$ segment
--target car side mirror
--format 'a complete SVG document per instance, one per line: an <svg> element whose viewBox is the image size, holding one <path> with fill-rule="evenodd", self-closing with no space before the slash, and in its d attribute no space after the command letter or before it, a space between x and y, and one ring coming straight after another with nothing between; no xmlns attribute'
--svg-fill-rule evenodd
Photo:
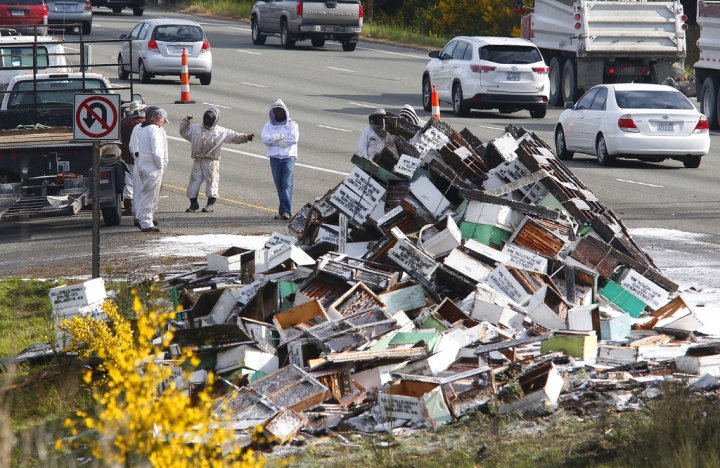
<svg viewBox="0 0 720 468"><path fill-rule="evenodd" d="M575 107L574 103L572 102L566 102L564 108L569 110L573 110Z"/></svg>
<svg viewBox="0 0 720 468"><path fill-rule="evenodd" d="M119 39L127 39L128 37L128 35L126 34L121 34L119 37Z"/></svg>
<svg viewBox="0 0 720 468"><path fill-rule="evenodd" d="M437 50L433 50L428 53L428 56L431 58L438 58L439 54L439 51Z"/></svg>

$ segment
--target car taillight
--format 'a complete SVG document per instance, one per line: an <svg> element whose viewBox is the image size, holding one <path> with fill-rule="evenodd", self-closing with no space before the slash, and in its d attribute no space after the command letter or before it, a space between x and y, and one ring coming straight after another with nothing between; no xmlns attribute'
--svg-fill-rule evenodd
<svg viewBox="0 0 720 468"><path fill-rule="evenodd" d="M109 172L100 172L99 174L100 178L109 178L110 174Z"/></svg>
<svg viewBox="0 0 720 468"><path fill-rule="evenodd" d="M158 46L156 41L155 40L152 40L148 41L148 51L160 52L159 51Z"/></svg>
<svg viewBox="0 0 720 468"><path fill-rule="evenodd" d="M362 4L359 4L359 18L362 19L364 18L364 10Z"/></svg>
<svg viewBox="0 0 720 468"><path fill-rule="evenodd" d="M618 125L621 130L627 132L639 132L639 131L634 122L630 114L625 114L620 117L618 121Z"/></svg>
<svg viewBox="0 0 720 468"><path fill-rule="evenodd" d="M581 16L580 14L576 13L575 15L574 13L574 18L576 21L580 20Z"/></svg>
<svg viewBox="0 0 720 468"><path fill-rule="evenodd" d="M297 4L297 8L296 13L297 11L297 17L300 18L303 16L303 2L301 1L300 0Z"/></svg>
<svg viewBox="0 0 720 468"><path fill-rule="evenodd" d="M704 133L709 131L709 123L706 117L705 116L701 116L693 132L694 133Z"/></svg>
<svg viewBox="0 0 720 468"><path fill-rule="evenodd" d="M46 20L47 19L49 12L48 8L45 4L43 12L43 16Z"/></svg>
<svg viewBox="0 0 720 468"><path fill-rule="evenodd" d="M681 19L683 22L687 21L687 17L686 15L683 15L682 14Z"/></svg>
<svg viewBox="0 0 720 468"><path fill-rule="evenodd" d="M485 66L475 65L471 65L470 67L472 71L477 72L487 73L495 70L496 68L497 67Z"/></svg>
<svg viewBox="0 0 720 468"><path fill-rule="evenodd" d="M209 41L205 40L204 39L203 44L201 49L201 53L210 51L210 46Z"/></svg>
<svg viewBox="0 0 720 468"><path fill-rule="evenodd" d="M549 67L534 67L533 66L532 71L539 74L545 74L549 73Z"/></svg>
<svg viewBox="0 0 720 468"><path fill-rule="evenodd" d="M84 9L86 11L91 11L92 9L92 5L90 1L86 1L86 3Z"/></svg>
<svg viewBox="0 0 720 468"><path fill-rule="evenodd" d="M579 29L581 28L581 24L579 23L575 23L574 27L575 29Z"/></svg>
<svg viewBox="0 0 720 468"><path fill-rule="evenodd" d="M480 65L475 64L471 64L470 67L471 71L478 73L482 72L481 71L481 69Z"/></svg>

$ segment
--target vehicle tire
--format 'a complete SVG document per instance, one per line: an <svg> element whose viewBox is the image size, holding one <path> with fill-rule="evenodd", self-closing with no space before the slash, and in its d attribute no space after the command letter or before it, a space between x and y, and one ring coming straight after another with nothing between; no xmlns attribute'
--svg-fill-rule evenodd
<svg viewBox="0 0 720 468"><path fill-rule="evenodd" d="M551 61L549 67L549 78L550 84L549 101L549 105L556 106L560 104L562 94L561 91L561 80L563 68L562 60L555 56Z"/></svg>
<svg viewBox="0 0 720 468"><path fill-rule="evenodd" d="M700 112L706 116L711 129L718 129L718 110L717 106L718 98L718 89L717 80L712 77L708 77L703 83L701 91Z"/></svg>
<svg viewBox="0 0 720 468"><path fill-rule="evenodd" d="M117 193L115 197L116 198L114 207L101 208L102 217L104 222L106 226L116 226L120 224L122 216L122 201L121 194Z"/></svg>
<svg viewBox="0 0 720 468"><path fill-rule="evenodd" d="M111 10L115 13L121 13L123 9L124 8L114 8Z"/></svg>
<svg viewBox="0 0 720 468"><path fill-rule="evenodd" d="M561 88L563 104L569 102L575 102L576 94L576 74L574 65L572 60L567 60L564 66L562 75Z"/></svg>
<svg viewBox="0 0 720 468"><path fill-rule="evenodd" d="M266 37L261 34L260 28L256 18L253 18L251 22L252 37L252 41L254 45L263 45L266 41Z"/></svg>
<svg viewBox="0 0 720 468"><path fill-rule="evenodd" d="M125 68L122 64L123 63L123 59L121 55L119 53L118 58L118 68L117 72L118 74L118 78L122 80L127 80L129 77L130 73Z"/></svg>
<svg viewBox="0 0 720 468"><path fill-rule="evenodd" d="M432 95L432 88L429 77L425 76L422 82L422 104L424 110L430 112L432 109L432 101L431 103Z"/></svg>
<svg viewBox="0 0 720 468"><path fill-rule="evenodd" d="M145 67L144 62L140 61L139 66L139 73L138 71L140 83L147 84L151 82L151 77L149 73L147 71Z"/></svg>
<svg viewBox="0 0 720 468"><path fill-rule="evenodd" d="M561 126L556 129L555 136L556 154L560 160L569 160L573 159L574 153L568 150L567 147L564 132Z"/></svg>
<svg viewBox="0 0 720 468"><path fill-rule="evenodd" d="M343 42L342 45L343 50L347 52L351 52L355 50L357 45L357 43L355 42Z"/></svg>
<svg viewBox="0 0 720 468"><path fill-rule="evenodd" d="M702 157L700 156L696 156L683 160L683 164L685 168L698 168L700 165Z"/></svg>
<svg viewBox="0 0 720 468"><path fill-rule="evenodd" d="M142 8L134 8L133 11L133 15L137 17L141 17L143 15L144 11L144 9Z"/></svg>
<svg viewBox="0 0 720 468"><path fill-rule="evenodd" d="M609 155L607 149L603 134L601 134L598 138L596 146L596 153L598 160L599 165L604 166L611 166L615 161L617 157Z"/></svg>
<svg viewBox="0 0 720 468"><path fill-rule="evenodd" d="M325 43L325 39L323 38L312 38L311 41L313 47L320 48L324 47Z"/></svg>
<svg viewBox="0 0 720 468"><path fill-rule="evenodd" d="M82 31L83 35L88 35L91 33L92 27L92 23L90 22L86 22L82 24Z"/></svg>
<svg viewBox="0 0 720 468"><path fill-rule="evenodd" d="M199 78L201 85L209 85L211 82L212 77L212 73L207 73L209 74L204 74L199 76Z"/></svg>
<svg viewBox="0 0 720 468"><path fill-rule="evenodd" d="M463 103L464 95L463 97L462 86L459 82L453 88L452 100L453 102L453 113L457 116L464 116L468 115L469 111L467 107Z"/></svg>
<svg viewBox="0 0 720 468"><path fill-rule="evenodd" d="M529 110L531 118L534 118L541 119L545 117L547 112L547 107L539 107L541 108L537 108L531 109Z"/></svg>
<svg viewBox="0 0 720 468"><path fill-rule="evenodd" d="M286 49L290 49L294 48L296 41L290 38L289 28L287 21L283 20L281 24L281 31L280 38L282 47Z"/></svg>

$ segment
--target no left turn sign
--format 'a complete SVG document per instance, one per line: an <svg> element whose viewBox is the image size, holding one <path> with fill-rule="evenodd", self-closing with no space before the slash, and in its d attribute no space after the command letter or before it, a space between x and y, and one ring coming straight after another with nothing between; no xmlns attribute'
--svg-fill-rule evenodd
<svg viewBox="0 0 720 468"><path fill-rule="evenodd" d="M74 94L74 107L73 132L75 140L116 140L120 139L119 130L121 96L117 94Z"/></svg>

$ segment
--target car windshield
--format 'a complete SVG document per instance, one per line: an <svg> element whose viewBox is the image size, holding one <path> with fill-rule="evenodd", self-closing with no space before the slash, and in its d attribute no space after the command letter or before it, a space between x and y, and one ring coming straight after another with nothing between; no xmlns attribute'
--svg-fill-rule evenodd
<svg viewBox="0 0 720 468"><path fill-rule="evenodd" d="M17 83L10 97L7 109L59 108L73 108L75 94L80 91L99 93L108 93L109 91L103 81L98 79L86 79L84 89L82 79L50 79L37 81L37 92L33 93L33 81L22 81Z"/></svg>
<svg viewBox="0 0 720 468"><path fill-rule="evenodd" d="M32 45L27 47L6 47L0 48L0 53L2 56L2 68L29 67L33 67L33 49ZM48 52L46 47L42 46L37 46L37 64L38 68L44 68L48 66Z"/></svg>
<svg viewBox="0 0 720 468"><path fill-rule="evenodd" d="M204 35L202 30L200 27L192 25L163 25L157 27L154 32L154 38L156 41L169 42L199 42L204 40Z"/></svg>
<svg viewBox="0 0 720 468"><path fill-rule="evenodd" d="M518 46L496 45L490 45L479 48L479 55L481 60L504 64L527 64L542 61L542 57L537 49L531 46Z"/></svg>
<svg viewBox="0 0 720 468"><path fill-rule="evenodd" d="M631 91L615 91L615 97L618 107L625 109L681 109L686 110L693 109L692 105L682 93L675 91L666 91L635 90Z"/></svg>

